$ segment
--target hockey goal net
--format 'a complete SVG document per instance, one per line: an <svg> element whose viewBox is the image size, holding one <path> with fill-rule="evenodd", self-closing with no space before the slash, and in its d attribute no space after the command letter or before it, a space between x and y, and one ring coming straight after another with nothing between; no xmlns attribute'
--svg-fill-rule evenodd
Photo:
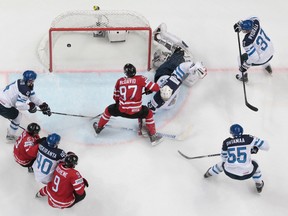
<svg viewBox="0 0 288 216"><path fill-rule="evenodd" d="M49 30L49 34L43 38L38 47L38 55L41 62L50 72L55 71L108 71L121 70L126 63L133 63L138 69L149 70L151 62L151 55L152 31L148 22L145 17L133 11L112 11L102 10L94 11L69 11L61 14L54 19Z"/></svg>

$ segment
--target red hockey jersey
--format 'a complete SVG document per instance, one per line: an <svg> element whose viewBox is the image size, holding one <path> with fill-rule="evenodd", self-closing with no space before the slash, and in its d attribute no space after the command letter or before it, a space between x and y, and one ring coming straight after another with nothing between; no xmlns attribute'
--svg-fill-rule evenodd
<svg viewBox="0 0 288 216"><path fill-rule="evenodd" d="M23 132L21 135L16 141L13 152L15 161L20 164L24 166L29 164L31 161L31 160L35 159L37 155L38 149L39 144L36 144L36 140L40 138L37 134L35 137L34 137L28 134L27 131L23 131Z"/></svg>
<svg viewBox="0 0 288 216"><path fill-rule="evenodd" d="M78 171L73 168L66 168L63 166L64 162L61 162L56 168L54 172L52 180L47 184L46 190L44 193L46 192L48 196L48 201L49 205L55 208L66 208L72 205L75 201L74 192L80 195L84 194L85 188L85 187L83 179L81 175Z"/></svg>
<svg viewBox="0 0 288 216"><path fill-rule="evenodd" d="M113 99L118 103L119 103L119 111L130 115L134 114L138 112L142 109L142 95L143 91L159 91L160 89L158 84L153 82L152 82L145 77L140 75L136 75L136 76L130 78L128 77L123 77L119 79L116 83L114 91Z"/></svg>

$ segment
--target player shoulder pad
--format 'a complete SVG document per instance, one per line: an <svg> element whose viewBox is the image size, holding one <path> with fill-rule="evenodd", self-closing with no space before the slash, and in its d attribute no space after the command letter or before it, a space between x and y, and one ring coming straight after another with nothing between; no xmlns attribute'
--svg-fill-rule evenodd
<svg viewBox="0 0 288 216"><path fill-rule="evenodd" d="M19 92L24 95L28 97L30 97L31 93L31 89L27 86L23 80L18 80L17 83Z"/></svg>

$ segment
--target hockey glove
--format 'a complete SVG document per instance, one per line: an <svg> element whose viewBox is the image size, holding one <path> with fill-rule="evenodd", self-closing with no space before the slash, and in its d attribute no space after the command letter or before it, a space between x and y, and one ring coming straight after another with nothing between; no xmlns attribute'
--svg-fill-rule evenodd
<svg viewBox="0 0 288 216"><path fill-rule="evenodd" d="M236 32L240 32L241 31L240 20L239 22L235 23L233 27L234 27L234 31Z"/></svg>
<svg viewBox="0 0 288 216"><path fill-rule="evenodd" d="M244 61L242 65L239 67L239 71L244 73L245 72L249 69L250 65L246 63L248 62Z"/></svg>
<svg viewBox="0 0 288 216"><path fill-rule="evenodd" d="M36 143L39 144L46 140L47 138L48 137L43 137L41 138L36 140Z"/></svg>
<svg viewBox="0 0 288 216"><path fill-rule="evenodd" d="M29 104L29 109L27 110L31 113L35 113L37 111L37 107L36 106L33 102L29 102L28 106Z"/></svg>
<svg viewBox="0 0 288 216"><path fill-rule="evenodd" d="M89 187L88 181L84 178L83 177L84 185L87 187Z"/></svg>
<svg viewBox="0 0 288 216"><path fill-rule="evenodd" d="M258 150L259 150L258 147L254 146L253 147L251 150L251 154L257 154Z"/></svg>
<svg viewBox="0 0 288 216"><path fill-rule="evenodd" d="M39 107L44 115L52 116L50 115L52 114L50 108L48 104L44 102L43 104L39 105Z"/></svg>
<svg viewBox="0 0 288 216"><path fill-rule="evenodd" d="M147 95L152 94L154 92L150 90L146 91L146 89L144 93Z"/></svg>

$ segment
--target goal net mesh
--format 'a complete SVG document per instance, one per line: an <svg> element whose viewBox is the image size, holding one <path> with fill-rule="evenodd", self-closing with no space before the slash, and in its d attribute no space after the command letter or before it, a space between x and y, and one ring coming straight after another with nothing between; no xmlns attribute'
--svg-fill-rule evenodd
<svg viewBox="0 0 288 216"><path fill-rule="evenodd" d="M43 38L38 47L38 55L41 62L45 67L51 71L108 71L121 70L126 63L131 63L141 70L145 70L150 69L151 55L151 39L152 31L148 22L145 17L133 11L113 11L100 10L96 11L68 11L57 16L53 21L49 30L49 34Z"/></svg>

